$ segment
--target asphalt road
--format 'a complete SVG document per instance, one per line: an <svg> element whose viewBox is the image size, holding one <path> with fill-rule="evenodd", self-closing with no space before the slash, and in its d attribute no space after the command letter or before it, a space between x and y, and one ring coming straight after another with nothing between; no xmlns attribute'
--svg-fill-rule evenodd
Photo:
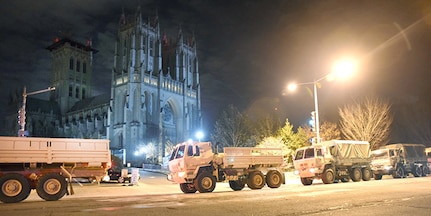
<svg viewBox="0 0 431 216"><path fill-rule="evenodd" d="M0 215L51 215L71 216L80 215L154 215L160 216L167 215L288 215L418 215L431 215L431 195L430 191L431 177L396 179L386 176L380 181L338 183L327 185L317 181L310 186L303 186L297 177L287 173L287 184L277 189L264 188L260 190L251 190L247 188L241 191L232 191L226 183L218 183L214 192L202 194L183 194L180 190L178 185L167 181L165 176L161 174L148 172L141 172L142 177L137 185L132 185L113 183L94 184L84 183L80 186L75 183L75 195L65 197L58 201L47 202L39 198L34 191L27 200L20 203L8 204L0 203Z"/></svg>

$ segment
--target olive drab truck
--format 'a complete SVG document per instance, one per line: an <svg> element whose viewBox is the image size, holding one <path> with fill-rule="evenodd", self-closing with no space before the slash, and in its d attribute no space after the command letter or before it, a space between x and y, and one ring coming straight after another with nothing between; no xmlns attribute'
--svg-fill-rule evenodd
<svg viewBox="0 0 431 216"><path fill-rule="evenodd" d="M372 175L370 165L370 144L366 141L340 140L332 140L323 142L310 146L297 149L294 156L294 162L295 174L299 175L303 185L311 185L314 179L321 179L323 183L328 184L338 181L347 182L351 179L355 182L362 180L369 181Z"/></svg>
<svg viewBox="0 0 431 216"><path fill-rule="evenodd" d="M169 162L169 171L168 180L179 183L181 190L185 193L194 193L198 191L201 193L212 192L215 188L217 182L221 182L228 181L231 188L235 191L241 190L247 185L251 189L260 189L267 185L271 188L278 188L284 181L284 173L280 170L283 163L283 157L282 150L277 148L226 147L223 153L213 152L211 142L185 142L176 145L171 155ZM218 149L216 145L215 149Z"/></svg>
<svg viewBox="0 0 431 216"><path fill-rule="evenodd" d="M99 182L104 177L111 164L111 156L109 148L109 140L89 139L44 138L16 137L0 137L0 201L7 203L15 203L25 200L29 195L32 189L35 189L38 195L43 199L49 201L57 200L68 194L73 194L72 182L72 178L82 178L93 179Z"/></svg>
<svg viewBox="0 0 431 216"><path fill-rule="evenodd" d="M414 177L427 176L430 172L428 165L427 157L425 151L425 146L422 144L410 144L401 143L397 144L391 144L384 146L379 149L372 151L372 161L371 165L375 180L381 180L383 175L391 175L395 178L402 178L407 176L411 173Z"/></svg>

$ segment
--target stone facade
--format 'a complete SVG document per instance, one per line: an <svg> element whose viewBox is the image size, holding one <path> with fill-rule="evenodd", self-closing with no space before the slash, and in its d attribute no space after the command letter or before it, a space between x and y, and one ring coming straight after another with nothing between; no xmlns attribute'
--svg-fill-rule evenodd
<svg viewBox="0 0 431 216"><path fill-rule="evenodd" d="M26 105L26 128L29 136L36 136L109 139L113 154L123 157L123 162L138 165L144 162L161 162L162 158L167 155L170 150L170 146L193 137L202 126L199 76L196 46L193 38L185 40L180 27L176 39L171 39L166 35L161 35L157 16L143 23L141 15L139 8L134 15L128 17L123 13L120 18L119 29L115 49L112 73L111 92L103 95L91 96L92 58L97 51L92 47L91 40L84 44L67 38L55 39L53 44L46 48L52 53L51 85L57 89L50 93L49 101L41 100L28 97ZM22 104L22 99L19 93L12 94L5 123L4 135L16 136L19 128L16 120L17 112Z"/></svg>

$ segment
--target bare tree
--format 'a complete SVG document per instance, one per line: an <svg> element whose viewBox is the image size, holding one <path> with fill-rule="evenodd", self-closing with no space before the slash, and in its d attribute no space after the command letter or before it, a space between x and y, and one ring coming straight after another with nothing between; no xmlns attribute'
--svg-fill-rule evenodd
<svg viewBox="0 0 431 216"><path fill-rule="evenodd" d="M322 140L323 141L332 140L336 139L335 140L341 139L341 133L336 123L331 122L327 121L324 121L320 126L320 136Z"/></svg>
<svg viewBox="0 0 431 216"><path fill-rule="evenodd" d="M250 146L248 141L250 138L250 130L247 123L249 119L235 107L233 105L229 105L226 110L222 112L221 117L216 121L213 133L211 135L213 142L222 144L224 146L238 147L241 146Z"/></svg>
<svg viewBox="0 0 431 216"><path fill-rule="evenodd" d="M390 127L393 121L393 118L390 112L391 106L388 102L379 99L375 97L367 97L363 102L344 106L343 108L339 108L340 122L342 134L347 139L368 141L371 145L371 149L376 149L383 145L387 144L390 131Z"/></svg>

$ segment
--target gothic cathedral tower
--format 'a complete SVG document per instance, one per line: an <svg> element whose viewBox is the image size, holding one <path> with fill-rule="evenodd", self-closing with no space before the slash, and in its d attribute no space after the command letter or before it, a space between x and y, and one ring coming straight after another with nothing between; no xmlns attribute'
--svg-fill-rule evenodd
<svg viewBox="0 0 431 216"><path fill-rule="evenodd" d="M51 93L50 99L58 102L60 109L62 115L66 114L76 102L91 96L92 57L93 53L99 52L91 47L91 41L89 40L86 45L68 38L69 37L65 37L60 40L56 38L53 44L46 48L52 53L53 59L51 71L51 85L57 89Z"/></svg>
<svg viewBox="0 0 431 216"><path fill-rule="evenodd" d="M120 154L124 156L123 161L139 166L144 162L161 162L163 156L167 155L170 151L169 147L193 137L202 124L201 115L200 90L196 49L193 38L193 43L184 42L181 29L176 40L168 41L166 34L162 39L157 15L154 19L143 22L139 7L132 19L127 19L124 12L121 16L115 49L114 64L112 72L112 82L108 132L108 137L115 154Z"/></svg>

